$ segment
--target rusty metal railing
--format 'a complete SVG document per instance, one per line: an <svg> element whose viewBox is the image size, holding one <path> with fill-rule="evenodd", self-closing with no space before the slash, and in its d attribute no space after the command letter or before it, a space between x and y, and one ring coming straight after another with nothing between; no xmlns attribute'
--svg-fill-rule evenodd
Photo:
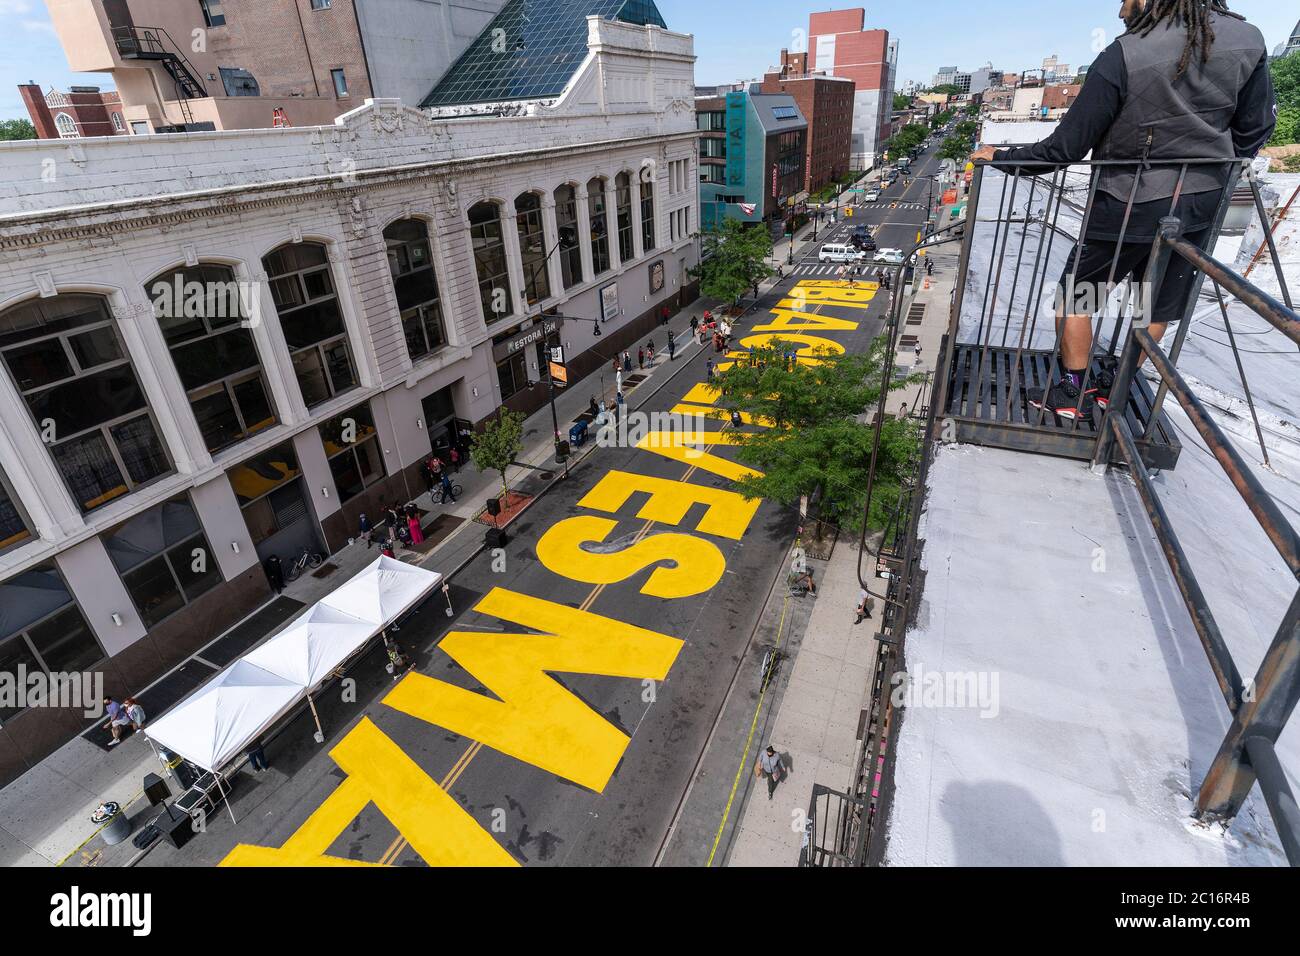
<svg viewBox="0 0 1300 956"><path fill-rule="evenodd" d="M1209 820L1229 820L1234 818L1257 781L1291 865L1300 867L1300 816L1294 794L1275 752L1275 744L1300 699L1300 587L1295 594L1253 680L1243 682L1206 599L1136 447L1135 437L1125 417L1114 408L1107 412L1093 459L1094 469L1108 468L1115 447L1127 464L1233 720L1197 793L1196 816ZM1119 363L1115 387L1124 392L1145 356L1161 379L1160 395L1172 394L1295 578L1300 579L1300 537L1245 461L1148 330L1146 320L1135 320ZM1145 280L1153 297L1165 279L1171 256L1178 255L1300 347L1300 315L1183 238L1177 218L1165 218L1159 226Z"/></svg>

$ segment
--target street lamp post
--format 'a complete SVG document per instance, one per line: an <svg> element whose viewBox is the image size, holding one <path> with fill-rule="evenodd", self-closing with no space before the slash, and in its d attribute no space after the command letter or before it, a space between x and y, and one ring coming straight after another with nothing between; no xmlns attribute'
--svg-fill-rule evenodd
<svg viewBox="0 0 1300 956"><path fill-rule="evenodd" d="M564 465L563 477L568 477L568 454L561 460L559 457L562 438L558 423L558 414L555 402L555 380L550 368L551 356L551 336L555 335L558 343L558 321L554 331L545 329L546 319L556 319L568 321L593 323L593 337L601 337L600 320L568 316L556 313L540 313L538 317L543 323L544 336L542 345L547 357L547 378L549 393L549 403L553 421L554 441L557 460Z"/></svg>

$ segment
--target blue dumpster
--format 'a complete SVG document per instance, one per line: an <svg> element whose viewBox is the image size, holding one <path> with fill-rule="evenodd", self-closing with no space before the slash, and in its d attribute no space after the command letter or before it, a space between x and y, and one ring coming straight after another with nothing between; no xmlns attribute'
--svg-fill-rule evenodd
<svg viewBox="0 0 1300 956"><path fill-rule="evenodd" d="M569 433L569 442L572 448L576 448L580 447L586 443L588 431L588 424L584 421L574 423L571 427Z"/></svg>

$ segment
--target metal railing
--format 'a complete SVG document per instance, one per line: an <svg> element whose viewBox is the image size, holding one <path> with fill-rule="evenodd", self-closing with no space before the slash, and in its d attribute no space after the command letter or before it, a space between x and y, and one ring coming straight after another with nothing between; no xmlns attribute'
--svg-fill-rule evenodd
<svg viewBox="0 0 1300 956"><path fill-rule="evenodd" d="M1290 864L1300 867L1300 817L1293 792L1275 752L1275 744L1300 698L1300 587L1295 594L1253 680L1243 682L1206 599L1136 447L1135 436L1124 416L1112 407L1106 414L1093 459L1094 468L1108 467L1115 447L1127 464L1233 720L1200 787L1195 803L1198 818L1227 821L1235 817L1254 785L1258 782ZM1149 330L1145 321L1137 320L1128 335L1114 385L1123 393L1145 357L1160 378L1160 394L1172 394L1291 572L1300 580L1300 537ZM1181 236L1180 221L1171 217L1161 221L1144 281L1154 298L1165 279L1172 256L1179 256L1300 347L1300 316Z"/></svg>
<svg viewBox="0 0 1300 956"><path fill-rule="evenodd" d="M1244 682L1156 492L1139 444L1156 433L1164 399L1173 394L1294 575L1300 579L1300 539L1175 367L1204 278L1212 280L1265 461L1268 455L1222 295L1226 291L1300 346L1300 318L1294 312L1259 184L1246 161L1216 162L1228 168L1213 221L1200 245L1213 248L1240 176L1247 181L1265 238L1252 258L1252 267L1267 248L1283 302L1275 299L1183 237L1175 219L1161 222L1142 278L1147 302L1154 303L1172 255L1179 255L1198 271L1168 356L1149 331L1150 317L1135 306L1132 280L1115 285L1119 254L1112 259L1108 283L1119 297L1108 296L1092 322L1090 355L1117 355L1112 401L1099 427L1079 435L1095 467L1107 467L1115 456L1126 462L1233 720L1199 789L1195 813L1204 819L1231 819L1257 781L1290 863L1300 866L1300 811L1274 746L1300 695L1300 592L1293 599L1253 681ZM1043 294L1054 246L1069 250L1086 231L1095 204L1101 162L1048 169L1004 176L995 217L980 220L980 190L987 167L980 165L974 174L949 330L944 339L918 477L896 545L900 560L883 609L887 620L880 660L882 679L876 681L876 728L864 748L856 793L844 797L861 801L850 817L858 828L850 845L823 847L832 866L847 851L858 865L882 863L883 841L873 839L892 799L892 770L897 748L885 743L894 733L888 690L902 662L903 639L916 599L917 528L938 419L949 419L954 356L961 347L974 348L983 372L996 348L1013 355L1003 395L1014 396L1022 355L1051 335L1047 356L1059 376L1059 329L1053 322L1040 331L1034 305ZM1142 417L1133 416L1126 402L1142 354L1149 356L1160 382ZM971 278L972 247L982 242L995 253L984 271L983 290ZM1212 161L1178 160L1178 183L1168 209L1176 210L1188 168ZM963 308L972 289L983 294L977 319L963 327ZM1142 170L1138 171L1124 207L1119 239L1128 230ZM816 814L840 816L815 800L809 811L820 830L827 826ZM899 334L899 297L885 333L893 339ZM1043 424L1043 414L1018 423L1027 431ZM1072 210L1075 230L1062 225L1062 209Z"/></svg>
<svg viewBox="0 0 1300 956"><path fill-rule="evenodd" d="M1090 414L1057 420L1044 403L1035 408L1026 403L1030 385L1047 392L1062 379L1058 340L1064 305L1075 302L1078 260L1070 254L1057 289L1047 284L1056 259L1069 255L1077 236L1091 234L1102 176L1131 173L1125 200L1106 195L1107 202L1123 204L1117 234L1105 240L1114 247L1105 283L1096 283L1088 354L1079 388L1081 396L1093 393L1105 362L1113 365L1135 317L1151 299L1128 275L1121 275L1121 252L1151 241L1149 225L1143 235L1136 232L1133 216L1143 177L1160 171L1174 183L1166 214L1178 211L1190 175L1203 193L1207 174L1222 182L1213 219L1206 228L1207 246L1219 233L1239 179L1247 183L1264 236L1282 297L1289 308L1291 301L1257 177L1246 159L1180 159L1138 164L1130 161L1096 161L1068 164L980 164L975 170L968 201L969 223L949 337L959 361L954 376L953 353L936 386L936 402L948 415L969 423L963 436L972 440L996 426L1006 446L1086 458L1097 432ZM1153 397L1139 380L1133 396L1119 392L1120 406L1129 403L1143 457L1167 467L1177 458L1177 442L1161 425L1161 410L1168 391L1162 383ZM1200 276L1179 317L1188 319L1199 297ZM1182 321L1170 354L1177 361L1189 323ZM990 170L997 170L997 204L990 203ZM973 263L972 249L989 252L986 263ZM1153 444L1171 448L1162 458L1150 455ZM1247 403L1257 423L1253 397L1247 394Z"/></svg>

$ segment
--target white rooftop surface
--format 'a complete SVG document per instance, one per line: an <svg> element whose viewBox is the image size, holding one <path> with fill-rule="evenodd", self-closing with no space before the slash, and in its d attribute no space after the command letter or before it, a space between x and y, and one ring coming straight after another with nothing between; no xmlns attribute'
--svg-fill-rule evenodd
<svg viewBox="0 0 1300 956"><path fill-rule="evenodd" d="M922 521L924 586L917 623L904 640L906 670L923 683L924 675L974 672L997 676L996 708L908 705L896 733L895 791L887 826L886 862L890 865L1190 866L1285 865L1270 818L1257 788L1227 834L1191 823L1191 801L1228 725L1228 712L1129 476L1093 476L1083 463L961 444L942 447L932 464L928 507ZM1297 586L1214 462L1189 446L1175 471L1159 476L1160 492L1242 674L1252 676ZM1294 781L1300 768L1300 730L1292 720L1279 743L1279 756ZM1294 507L1300 502L1298 486L1264 472L1264 479ZM1093 571L1101 547L1105 571Z"/></svg>
<svg viewBox="0 0 1300 956"><path fill-rule="evenodd" d="M1286 865L1258 787L1228 831L1192 823L1192 800L1228 726L1228 712L1132 481L1123 469L1096 477L1080 462L966 445L941 446L931 466L927 506L920 527L926 576L916 624L904 641L905 667L924 688L925 675L983 674L990 693L997 675L996 715L981 718L981 708L908 705L894 734L897 759L885 857L889 865ZM1176 470L1161 473L1154 481L1242 676L1252 678L1298 585L1180 409L1171 398L1165 406L1184 446ZM1264 467L1217 302L1203 297L1178 365L1293 525L1300 524L1300 442L1294 421L1300 401L1300 350L1237 302L1229 310L1270 452L1271 470ZM960 339L974 338L991 249L978 241L972 251ZM1297 251L1298 202L1278 233L1292 293L1300 291ZM1300 716L1289 723L1277 746L1294 789L1300 784ZM1258 246L1258 236L1224 238L1215 254L1240 270ZM1012 232L997 317L1004 318L1018 233ZM1051 347L1050 297L1034 332L1035 347ZM1047 273L1049 292L1071 243L1057 238ZM999 187L986 180L980 216L995 217ZM1265 260L1250 277L1270 291L1271 265ZM1010 334L1014 345L1026 299L1017 295ZM1269 177L1290 196L1300 177Z"/></svg>

